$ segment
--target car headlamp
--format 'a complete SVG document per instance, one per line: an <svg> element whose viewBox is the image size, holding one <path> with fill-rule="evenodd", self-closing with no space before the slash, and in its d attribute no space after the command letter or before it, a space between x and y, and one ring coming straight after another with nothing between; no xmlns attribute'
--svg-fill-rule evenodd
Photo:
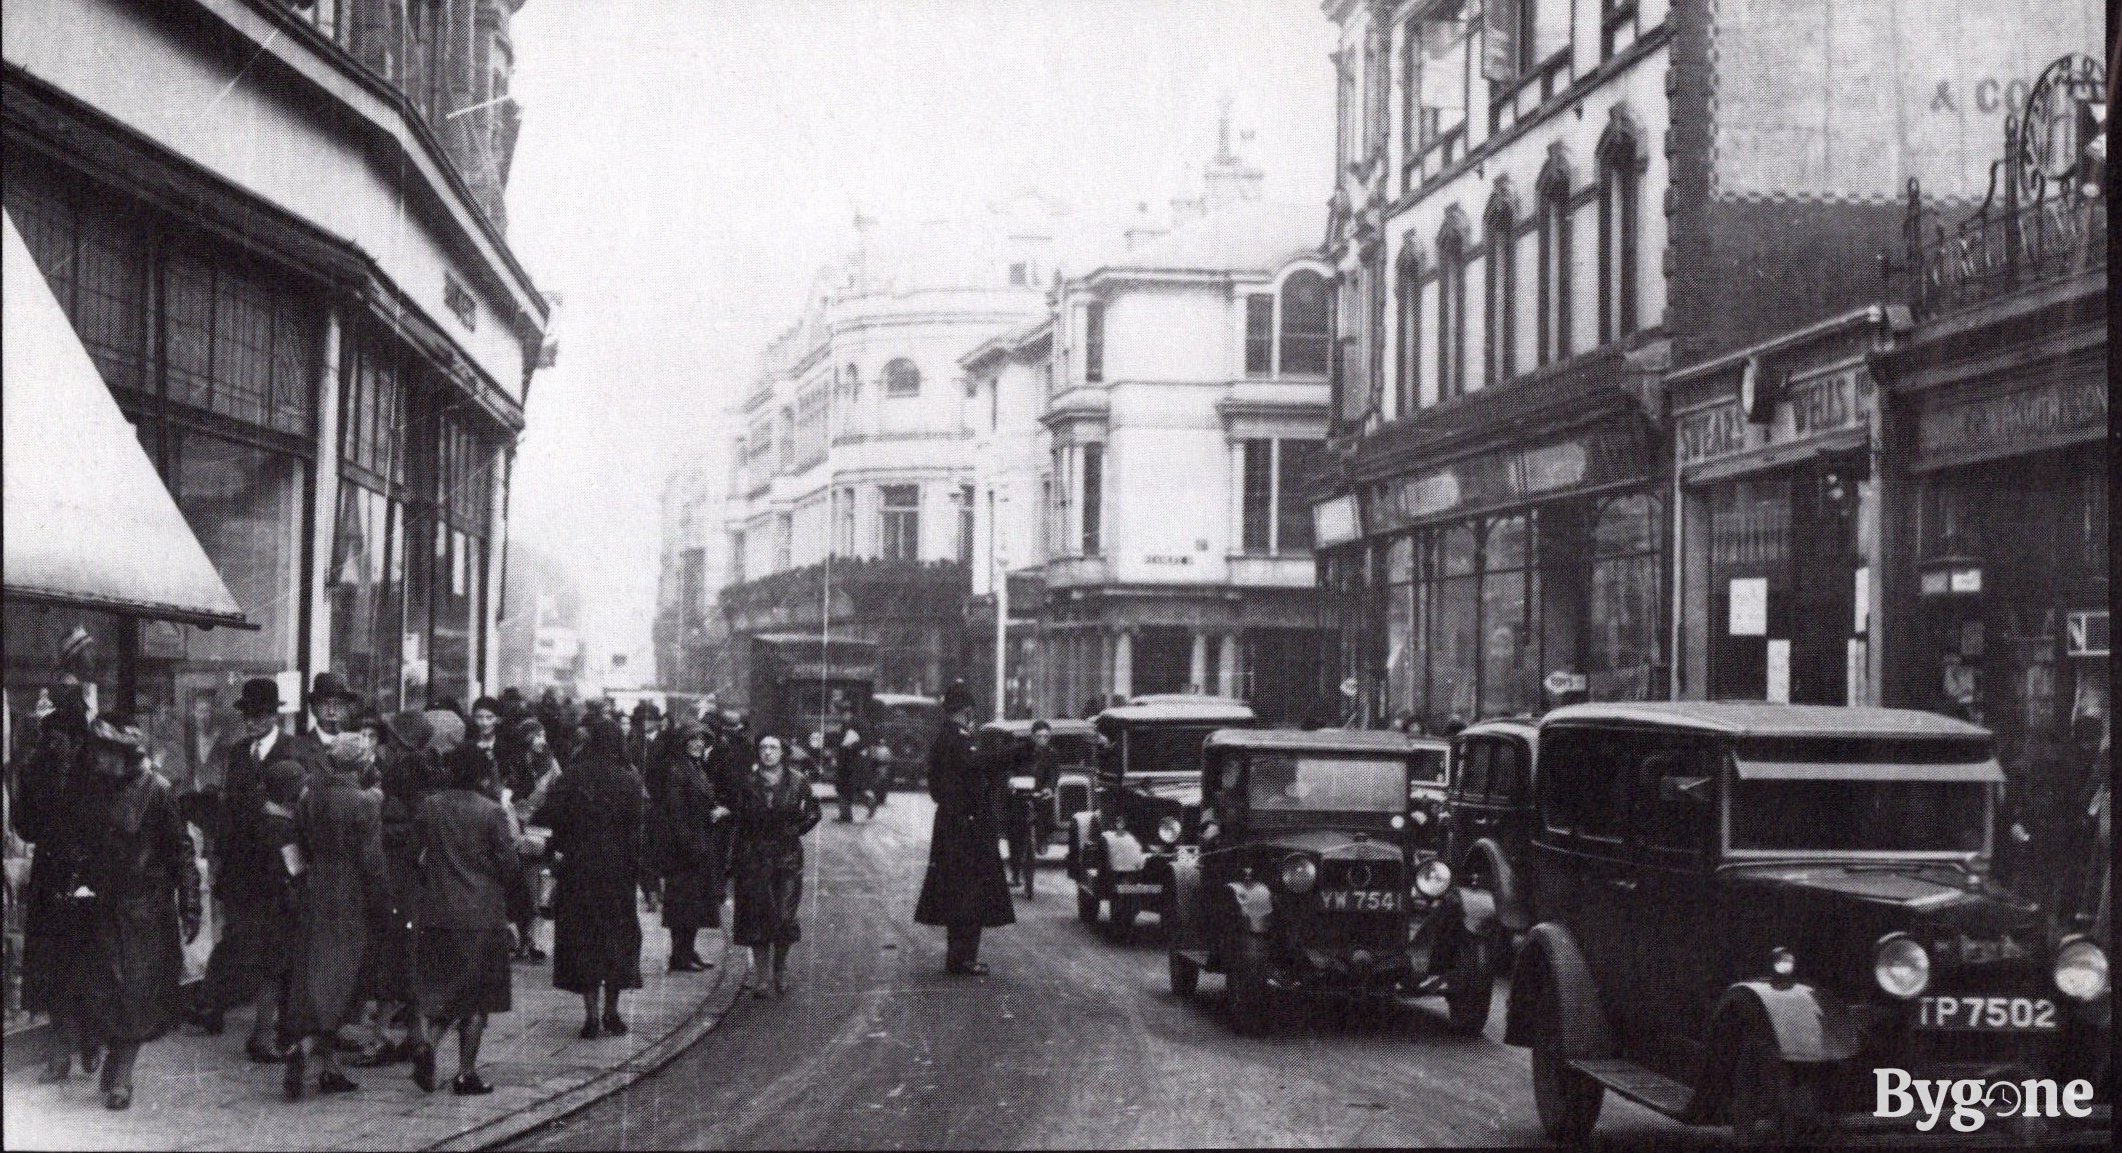
<svg viewBox="0 0 2122 1153"><path fill-rule="evenodd" d="M1156 829L1159 840L1167 844L1174 844L1179 840L1182 829L1182 825L1178 817L1172 816L1165 816L1159 822Z"/></svg>
<svg viewBox="0 0 2122 1153"><path fill-rule="evenodd" d="M1927 951L1913 939L1901 934L1891 934L1880 941L1875 952L1874 975L1880 989L1892 996L1902 999L1912 998L1921 993L1929 984L1931 967Z"/></svg>
<svg viewBox="0 0 2122 1153"><path fill-rule="evenodd" d="M2078 1001L2089 1001L2109 992L2108 960L2103 950L2091 941L2080 939L2068 942L2059 951L2055 959L2054 976L2057 987L2065 995Z"/></svg>
<svg viewBox="0 0 2122 1153"><path fill-rule="evenodd" d="M1790 949L1780 946L1769 949L1769 966L1773 975L1779 978L1788 978L1794 976L1796 969L1795 956Z"/></svg>
<svg viewBox="0 0 2122 1153"><path fill-rule="evenodd" d="M1440 858L1433 857L1419 866L1415 872L1414 887L1418 895L1430 899L1442 897L1450 887L1452 876L1449 866Z"/></svg>
<svg viewBox="0 0 2122 1153"><path fill-rule="evenodd" d="M1295 855L1285 860L1281 867L1280 878L1282 886L1290 892L1300 894L1308 892L1316 885L1318 871L1317 866L1309 856Z"/></svg>

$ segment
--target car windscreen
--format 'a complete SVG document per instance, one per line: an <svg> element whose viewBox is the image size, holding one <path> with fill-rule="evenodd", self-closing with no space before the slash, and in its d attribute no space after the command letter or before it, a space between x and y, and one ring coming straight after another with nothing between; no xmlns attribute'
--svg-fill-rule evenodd
<svg viewBox="0 0 2122 1153"><path fill-rule="evenodd" d="M859 695L859 688L853 685L812 682L797 682L790 685L789 701L793 709L792 722L809 729L817 728L822 714L829 727L848 722L855 714L855 703Z"/></svg>
<svg viewBox="0 0 2122 1153"><path fill-rule="evenodd" d="M1367 759L1256 753L1250 759L1248 800L1256 811L1401 812L1407 804L1407 763L1399 759Z"/></svg>
<svg viewBox="0 0 2122 1153"><path fill-rule="evenodd" d="M1212 724L1186 725L1173 724L1136 727L1125 730L1122 738L1125 743L1125 772L1129 774L1152 772L1178 772L1199 771L1202 747L1208 735L1221 726Z"/></svg>
<svg viewBox="0 0 2122 1153"><path fill-rule="evenodd" d="M1735 780L1730 805L1730 845L1734 851L1969 853L1986 849L1989 784L1969 781L1811 779Z"/></svg>
<svg viewBox="0 0 2122 1153"><path fill-rule="evenodd" d="M1065 766L1089 766L1095 764L1096 754L1094 738L1086 734L1070 734L1050 737L1050 744L1056 754L1059 763Z"/></svg>
<svg viewBox="0 0 2122 1153"><path fill-rule="evenodd" d="M1419 748L1412 752L1409 764L1409 780L1414 782L1444 785L1447 778L1447 752L1442 749Z"/></svg>

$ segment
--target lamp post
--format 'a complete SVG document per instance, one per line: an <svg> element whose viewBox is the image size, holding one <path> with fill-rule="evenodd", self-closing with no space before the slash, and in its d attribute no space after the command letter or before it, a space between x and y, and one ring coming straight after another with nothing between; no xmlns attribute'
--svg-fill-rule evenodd
<svg viewBox="0 0 2122 1153"><path fill-rule="evenodd" d="M1009 609L1007 581L1008 563L1001 526L1003 514L1008 502L1007 487L999 479L993 488L990 506L990 570L996 610L994 665L994 717L999 720L1007 717L1007 629Z"/></svg>

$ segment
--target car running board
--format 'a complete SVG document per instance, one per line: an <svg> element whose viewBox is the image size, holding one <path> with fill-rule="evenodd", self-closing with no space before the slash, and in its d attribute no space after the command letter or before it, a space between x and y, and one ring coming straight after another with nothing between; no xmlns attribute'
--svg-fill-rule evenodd
<svg viewBox="0 0 2122 1153"><path fill-rule="evenodd" d="M1692 1099L1693 1091L1686 1085L1628 1060L1580 1058L1567 1061L1569 1066L1587 1075L1620 1095L1668 1116L1677 1117L1685 1112Z"/></svg>

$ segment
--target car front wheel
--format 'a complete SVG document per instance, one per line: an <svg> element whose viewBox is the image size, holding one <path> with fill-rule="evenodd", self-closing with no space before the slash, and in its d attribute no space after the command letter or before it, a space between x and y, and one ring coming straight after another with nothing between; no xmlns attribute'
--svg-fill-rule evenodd
<svg viewBox="0 0 2122 1153"><path fill-rule="evenodd" d="M1446 998L1449 1022L1453 1032L1469 1036L1481 1033L1490 1014L1494 979L1487 941L1482 937L1469 933L1463 934L1457 946Z"/></svg>
<svg viewBox="0 0 2122 1153"><path fill-rule="evenodd" d="M1536 1110L1542 1129L1549 1139L1563 1146L1578 1147L1586 1144L1596 1124L1603 1104L1605 1087L1586 1074L1571 1068L1549 1038L1558 1030L1550 1029L1547 1034L1534 1042L1531 1054L1532 1077Z"/></svg>
<svg viewBox="0 0 2122 1153"><path fill-rule="evenodd" d="M1821 1117L1812 1082L1782 1058L1764 1026L1748 1027L1733 1065L1728 1111L1735 1143L1751 1147L1788 1148L1807 1143L1815 1133Z"/></svg>
<svg viewBox="0 0 2122 1153"><path fill-rule="evenodd" d="M1183 999L1192 997L1197 989L1200 972L1199 965L1176 950L1168 952L1168 969L1170 989L1175 996Z"/></svg>

